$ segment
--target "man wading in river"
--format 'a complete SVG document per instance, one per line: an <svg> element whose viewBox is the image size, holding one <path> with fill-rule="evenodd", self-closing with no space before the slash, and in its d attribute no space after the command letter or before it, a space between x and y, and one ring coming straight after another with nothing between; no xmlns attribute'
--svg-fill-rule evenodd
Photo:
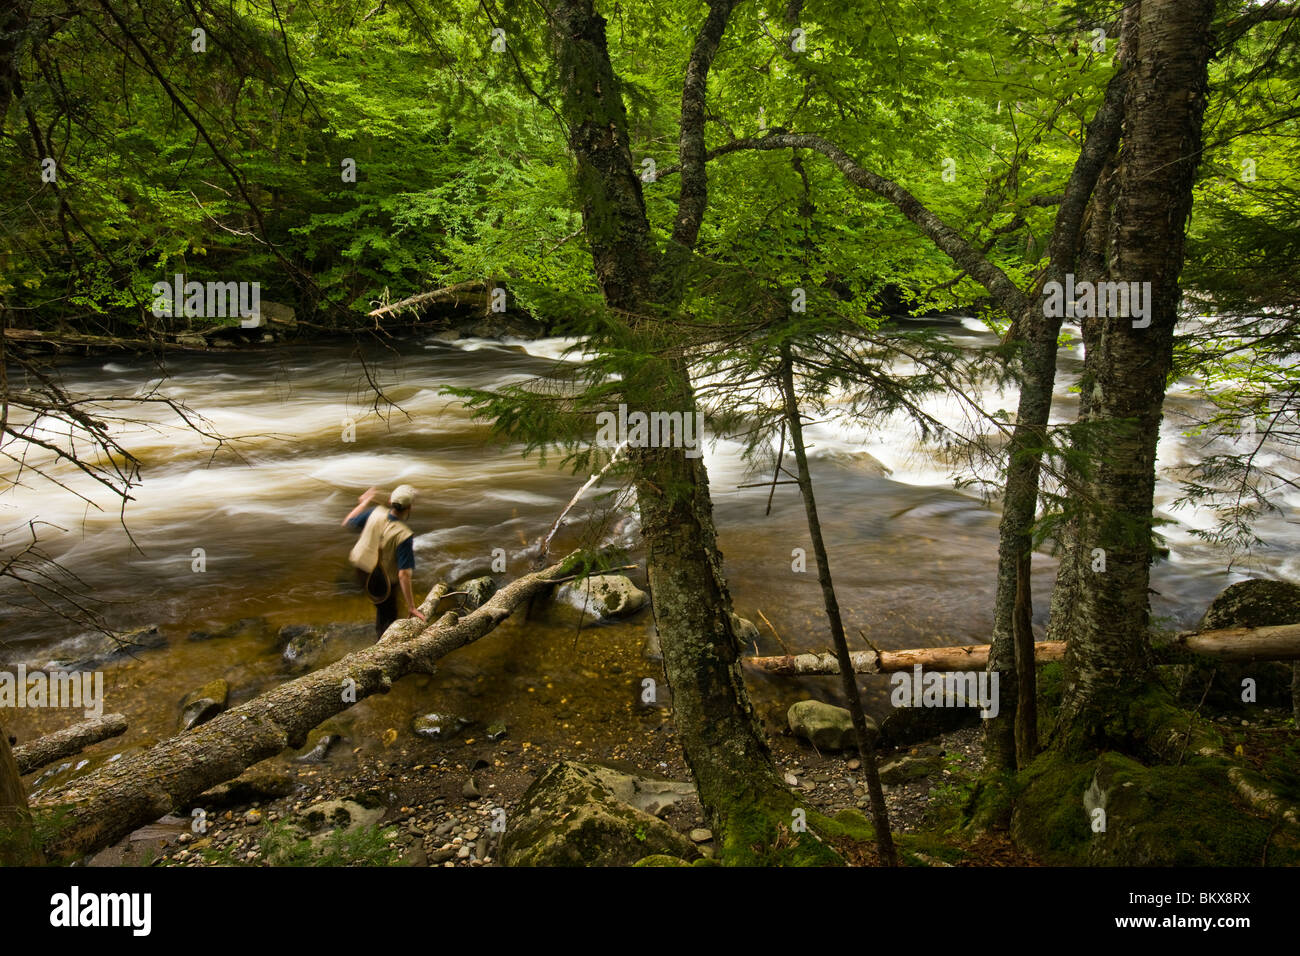
<svg viewBox="0 0 1300 956"><path fill-rule="evenodd" d="M387 509L368 506L378 493L377 488L371 488L359 497L357 506L343 519L342 525L360 531L360 536L349 557L357 572L357 577L376 607L376 636L381 638L385 631L398 617L398 587L410 617L426 620L415 605L412 590L412 576L414 568L413 532L405 522L409 517L415 493L414 487L402 484L392 492Z"/></svg>

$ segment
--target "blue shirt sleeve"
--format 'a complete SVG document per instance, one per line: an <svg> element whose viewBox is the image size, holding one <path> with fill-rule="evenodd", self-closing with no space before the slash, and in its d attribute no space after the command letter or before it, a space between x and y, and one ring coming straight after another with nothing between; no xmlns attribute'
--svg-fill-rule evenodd
<svg viewBox="0 0 1300 956"><path fill-rule="evenodd" d="M409 570L413 572L415 565L413 544L415 536L411 536L397 546L396 553L396 563L398 570Z"/></svg>
<svg viewBox="0 0 1300 956"><path fill-rule="evenodd" d="M369 517L374 510L373 507L367 509L355 517L348 521L347 526L351 529L359 532L363 530Z"/></svg>

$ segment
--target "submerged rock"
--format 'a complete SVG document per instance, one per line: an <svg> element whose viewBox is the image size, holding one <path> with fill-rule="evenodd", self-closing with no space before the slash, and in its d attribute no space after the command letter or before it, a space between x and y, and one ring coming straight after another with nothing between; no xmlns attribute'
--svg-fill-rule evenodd
<svg viewBox="0 0 1300 956"><path fill-rule="evenodd" d="M460 716L434 713L422 714L412 719L411 726L412 731L416 736L430 740L445 740L454 736L466 727L472 722Z"/></svg>
<svg viewBox="0 0 1300 956"><path fill-rule="evenodd" d="M229 697L229 687L226 681L221 678L209 682L186 696L181 703L182 712L179 723L179 731L186 731L213 718L226 709Z"/></svg>
<svg viewBox="0 0 1300 956"><path fill-rule="evenodd" d="M585 579L562 585L556 592L555 599L558 606L576 609L583 621L601 621L626 617L636 613L648 604L649 596L623 575L594 575Z"/></svg>
<svg viewBox="0 0 1300 956"><path fill-rule="evenodd" d="M568 761L552 765L527 790L513 816L502 842L501 856L507 866L627 866L654 854L689 859L699 855L691 841L655 816L625 801L619 794L636 796L655 786L690 787L684 784L641 778L596 765Z"/></svg>
<svg viewBox="0 0 1300 956"><path fill-rule="evenodd" d="M61 646L71 652L66 656L44 663L43 669L54 669L67 671L92 670L105 663L134 654L142 650L158 648L166 644L166 639L156 625L147 625L127 630L105 634L92 632L83 634Z"/></svg>

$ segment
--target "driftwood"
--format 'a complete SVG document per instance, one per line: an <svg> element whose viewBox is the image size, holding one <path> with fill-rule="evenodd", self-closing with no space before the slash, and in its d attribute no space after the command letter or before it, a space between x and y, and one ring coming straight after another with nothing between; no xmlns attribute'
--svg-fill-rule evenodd
<svg viewBox="0 0 1300 956"><path fill-rule="evenodd" d="M1224 629L1181 633L1155 644L1154 651L1160 663L1172 663L1200 656L1226 661L1272 661L1300 659L1300 623L1268 627ZM953 671L980 670L987 667L990 645L968 645L891 651L859 651L850 654L855 673L880 674L911 670L919 664L923 671ZM800 654L744 658L745 663L767 673L784 676L805 675L838 675L840 671L834 654ZM1066 642L1039 642L1034 645L1036 664L1062 660Z"/></svg>
<svg viewBox="0 0 1300 956"><path fill-rule="evenodd" d="M153 338L147 339L140 339L72 333L58 333L19 329L3 329L4 339L19 342L29 342L59 346L70 346L141 351L155 349L171 351L206 351L205 347Z"/></svg>
<svg viewBox="0 0 1300 956"><path fill-rule="evenodd" d="M486 310L490 303L489 299L490 293L487 283L482 280L471 280L428 292L418 294L373 310L366 314L371 317L378 317L407 309L420 308L432 305L449 305L454 308L464 305L481 306Z"/></svg>
<svg viewBox="0 0 1300 956"><path fill-rule="evenodd" d="M386 692L396 680L412 672L431 672L434 663L445 655L484 636L512 614L516 607L569 571L567 560L513 581L463 620L451 611L428 625L410 617L393 623L376 644L272 690L201 725L163 741L147 751L114 762L43 795L31 808L35 816L47 818L54 833L44 846L48 859L68 861L110 845L135 829L195 800L207 789L235 777L251 765L306 743L310 732L328 718L373 694ZM419 609L430 617L447 589L445 584L436 586Z"/></svg>
<svg viewBox="0 0 1300 956"><path fill-rule="evenodd" d="M13 748L13 755L20 774L25 775L64 757L78 753L87 746L120 735L126 731L128 725L125 717L120 714L110 714L87 720Z"/></svg>

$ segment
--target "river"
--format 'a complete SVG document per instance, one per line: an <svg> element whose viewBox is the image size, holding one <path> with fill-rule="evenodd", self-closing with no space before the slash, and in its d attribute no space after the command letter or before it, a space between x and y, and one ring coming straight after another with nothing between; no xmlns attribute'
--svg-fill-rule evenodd
<svg viewBox="0 0 1300 956"><path fill-rule="evenodd" d="M345 561L353 537L339 523L367 486L415 485L416 591L421 597L435 580L488 569L495 548L506 551L510 576L527 571L534 546L586 476L521 456L521 446L501 443L440 390L446 386L491 388L549 373L568 342L461 339L452 344L418 336L367 349L368 364L394 405L376 410L355 345L333 344L169 357L165 372L148 359L123 357L66 363L61 371L71 391L136 395L155 388L202 414L214 431L231 439L220 447L181 425L164 405L136 409L115 434L141 460L144 480L125 507L81 473L54 463L50 473L100 506L101 511L30 472L0 495L0 527L8 530L37 518L46 551L81 577L116 628L157 623L168 643L106 667L106 710L126 713L132 727L125 738L96 747L88 764L174 732L181 696L209 679L224 677L237 704L290 675L273 636L281 625L365 620L371 613ZM902 420L867 433L833 420L808 428L817 495L848 635L886 648L986 642L991 625L998 516L995 508L955 486L939 450L921 443ZM505 719L513 739L604 757L662 721L662 712L639 706L641 680L661 672L641 651L654 626L648 613L621 624L578 630L554 615L521 616L446 661L435 676L406 679L388 695L363 702L337 720L337 728L368 748L390 727L405 732L412 715L429 711L458 713L478 726ZM726 571L738 613L760 624L760 653L830 649L801 503L793 486L778 487L771 515L765 516L767 489L737 487L754 481L734 442L721 440L705 452ZM1202 439L1186 436L1183 416L1197 407L1188 382L1171 388L1160 449L1158 503L1171 552L1152 572L1154 615L1177 627L1192 627L1216 592L1250 573L1300 578L1294 492L1257 529L1268 542L1249 568L1227 569L1227 557L1191 533L1214 524L1207 511L1170 507L1179 492L1170 474L1205 453ZM0 661L9 666L75 657L88 638L56 616L18 611L8 603L26 598L7 580L0 588ZM838 700L833 679L773 680L749 675L759 713L776 730L789 703L808 695ZM73 722L68 712L19 710L5 713L6 729L24 738ZM1081 350L1063 353L1055 421L1073 416ZM978 320L928 320L972 348L995 340ZM1035 557L1035 622L1044 623L1055 560L1043 553ZM266 620L231 638L190 640L244 618ZM636 549L634 523L614 513L607 534ZM1014 408L1015 394L988 389L979 398L986 411ZM577 544L586 522L576 520L558 535L553 554ZM885 710L885 681L865 681L873 710ZM581 520L603 506L589 498L570 516ZM808 571L791 570L795 548L808 551ZM935 402L936 415L960 415L952 402ZM861 451L890 469L880 475Z"/></svg>

